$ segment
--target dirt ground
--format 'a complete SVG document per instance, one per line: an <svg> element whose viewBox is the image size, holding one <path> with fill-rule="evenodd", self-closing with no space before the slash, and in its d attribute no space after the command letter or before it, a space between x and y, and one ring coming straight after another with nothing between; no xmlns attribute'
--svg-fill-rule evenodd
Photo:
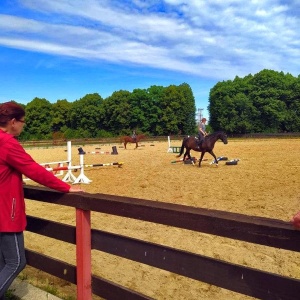
<svg viewBox="0 0 300 300"><path fill-rule="evenodd" d="M87 193L105 193L227 211L288 221L300 208L299 181L299 160L300 139L230 139L227 145L217 141L214 151L217 157L225 156L229 159L239 159L238 165L228 166L221 160L218 167L212 164L212 157L207 153L201 167L171 161L178 160L175 153L168 153L168 142L151 141L142 143L138 149L134 149L134 144L127 144L127 151L120 145L80 145L87 153L84 157L84 164L123 162L123 167L108 166L85 169L85 174L92 182L88 184L80 184ZM289 251L251 244L151 223L142 222L98 213L92 213L92 227L157 243L231 262L291 277L300 279L300 254ZM93 265L93 273L145 294L156 299L252 299L252 298L170 273L100 252L94 251L92 255ZM27 247L59 259L75 264L75 247L52 239L36 236L26 231L25 241ZM27 200L27 214L75 225L75 211L71 208L39 203ZM66 147L60 148L34 149L27 150L38 163L67 160ZM79 164L78 146L72 146L72 165ZM117 146L118 155L94 154L88 152L112 151L112 146ZM180 146L181 141L171 141L171 146ZM193 156L199 157L199 153L192 152ZM26 184L35 184L28 180Z"/></svg>

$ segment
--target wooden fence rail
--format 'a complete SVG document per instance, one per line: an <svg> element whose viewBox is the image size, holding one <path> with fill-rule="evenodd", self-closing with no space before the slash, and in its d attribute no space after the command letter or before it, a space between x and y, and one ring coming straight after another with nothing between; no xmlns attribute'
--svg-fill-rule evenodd
<svg viewBox="0 0 300 300"><path fill-rule="evenodd" d="M27 249L27 258L28 264L77 285L77 300L90 300L93 293L106 299L151 299L150 297L107 280L91 274L90 257L91 249L101 251L168 271L223 288L260 299L297 299L300 294L300 280L279 275L231 263L185 251L169 247L90 228L89 213L93 211L181 228L277 248L300 252L300 235L289 223L277 220L213 210L204 209L140 199L101 194L63 194L41 187L25 186L25 198L39 201L74 207L79 218L83 218L86 225L82 227L82 223L77 223L76 227L51 221L29 216L27 230L39 234L74 244L77 248L77 267ZM91 242L85 240L87 235Z"/></svg>
<svg viewBox="0 0 300 300"><path fill-rule="evenodd" d="M235 134L228 134L228 137L233 138L242 138L246 139L261 138L265 139L266 138L300 138L300 133L298 132L294 133L269 133ZM66 139L54 139L52 140L42 140L24 141L20 141L23 147L30 148L45 148L58 147L65 146L67 141ZM106 144L122 144L120 135L116 137L106 138L91 138L67 139L71 140L73 145ZM147 136L140 142L154 142L152 141L167 142L168 140L168 136ZM170 135L171 141L181 141L188 135Z"/></svg>

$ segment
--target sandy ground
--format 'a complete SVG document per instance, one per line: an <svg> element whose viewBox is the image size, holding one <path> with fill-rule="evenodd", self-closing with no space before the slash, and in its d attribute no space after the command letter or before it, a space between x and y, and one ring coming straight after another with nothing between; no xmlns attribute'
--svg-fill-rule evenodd
<svg viewBox="0 0 300 300"><path fill-rule="evenodd" d="M228 211L289 221L292 215L300 209L299 185L300 181L298 160L299 156L300 139L252 139L246 140L230 139L227 145L217 141L214 151L217 157L225 155L229 159L239 158L238 165L228 166L222 160L217 167L211 164L212 157L207 153L201 167L171 162L178 159L174 153L168 153L168 142L145 142L136 150L133 144L127 144L127 150L118 145L80 145L87 152L112 151L112 146L117 146L118 155L95 154L87 153L84 157L84 164L123 162L122 169L115 166L106 166L86 169L85 174L92 182L88 184L81 184L85 191L91 193L106 193L212 209ZM184 230L97 213L92 213L92 227L178 248L184 250L275 273L300 279L299 254L288 251L266 247ZM252 299L248 297L160 270L96 251L92 253L93 265L93 273L123 285L157 299ZM75 260L75 251L74 247L52 239L37 236L26 232L26 246L30 248L74 264ZM45 204L40 204L34 201L27 201L27 214L33 215L74 225L75 217L74 209ZM61 148L33 149L26 150L40 163L67 160L66 147ZM72 148L72 165L79 164L78 145ZM180 146L180 141L171 141L172 146ZM192 152L193 156L199 157L199 153ZM28 181L27 184L35 184Z"/></svg>

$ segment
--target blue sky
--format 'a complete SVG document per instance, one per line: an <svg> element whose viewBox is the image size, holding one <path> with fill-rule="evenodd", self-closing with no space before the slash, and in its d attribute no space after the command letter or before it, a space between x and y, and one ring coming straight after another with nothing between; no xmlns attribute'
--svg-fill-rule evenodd
<svg viewBox="0 0 300 300"><path fill-rule="evenodd" d="M208 98L210 90L218 81L233 80L236 76L243 77L249 74L254 74L264 69L270 69L298 76L300 72L300 0L252 0L246 1L226 0L167 0L163 1L151 0L1 0L0 11L0 101L15 100L22 103L28 103L35 97L45 98L53 103L62 98L72 102L90 93L98 93L104 98L119 90L131 91L136 88L147 88L153 85L167 86L173 84L188 83L192 88L196 102L196 107L204 109L203 114L207 115Z"/></svg>

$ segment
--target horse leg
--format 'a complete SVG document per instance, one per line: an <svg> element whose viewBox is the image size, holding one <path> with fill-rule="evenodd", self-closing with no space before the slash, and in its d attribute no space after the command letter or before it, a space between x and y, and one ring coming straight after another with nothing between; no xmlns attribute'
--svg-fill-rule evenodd
<svg viewBox="0 0 300 300"><path fill-rule="evenodd" d="M136 148L138 148L138 142L136 142Z"/></svg>
<svg viewBox="0 0 300 300"><path fill-rule="evenodd" d="M212 150L208 152L214 157L216 166L218 166L218 161L216 157L216 156Z"/></svg>
<svg viewBox="0 0 300 300"><path fill-rule="evenodd" d="M126 144L128 143L124 142L124 147L126 150Z"/></svg>
<svg viewBox="0 0 300 300"><path fill-rule="evenodd" d="M185 160L188 155L189 160L190 158L191 160L190 151L191 150L187 149L186 150L183 157L183 161L185 161Z"/></svg>
<svg viewBox="0 0 300 300"><path fill-rule="evenodd" d="M186 156L189 157L187 158L191 160L190 149L186 149L186 151L183 158L183 162L186 158Z"/></svg>
<svg viewBox="0 0 300 300"><path fill-rule="evenodd" d="M205 152L201 152L201 155L199 161L199 167L201 167L201 163L203 159Z"/></svg>

